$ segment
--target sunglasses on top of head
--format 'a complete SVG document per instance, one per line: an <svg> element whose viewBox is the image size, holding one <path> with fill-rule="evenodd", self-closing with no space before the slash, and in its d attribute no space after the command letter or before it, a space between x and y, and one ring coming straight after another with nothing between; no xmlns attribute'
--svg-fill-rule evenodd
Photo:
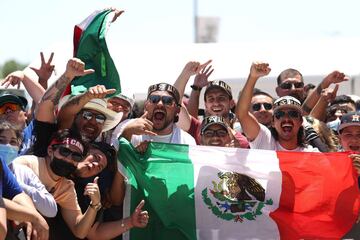
<svg viewBox="0 0 360 240"><path fill-rule="evenodd" d="M284 111L279 110L274 113L275 118L278 119L285 117L286 115L290 118L295 119L299 119L301 116L299 112L295 110L290 110L286 112Z"/></svg>
<svg viewBox="0 0 360 240"><path fill-rule="evenodd" d="M95 119L97 123L102 124L106 121L106 116L102 114L98 114L88 111L87 112L86 110L82 112L82 116L85 120L89 121L93 118L95 117Z"/></svg>
<svg viewBox="0 0 360 240"><path fill-rule="evenodd" d="M172 96L166 96L154 95L150 95L148 98L148 99L152 104L156 104L161 100L164 105L169 105L169 106L173 104L175 100L174 99Z"/></svg>
<svg viewBox="0 0 360 240"><path fill-rule="evenodd" d="M280 84L280 88L289 90L290 89L294 86L294 88L302 88L304 87L304 83L302 82L284 82Z"/></svg>
<svg viewBox="0 0 360 240"><path fill-rule="evenodd" d="M259 111L261 109L261 105L263 106L265 110L271 110L273 106L271 103L256 103L252 105L252 106L253 111Z"/></svg>
<svg viewBox="0 0 360 240"><path fill-rule="evenodd" d="M13 112L21 110L21 106L15 103L8 103L10 102L6 103L0 106L0 114L3 114L9 109Z"/></svg>
<svg viewBox="0 0 360 240"><path fill-rule="evenodd" d="M63 146L59 146L57 149L59 150L59 154L64 157L68 157L71 156L71 159L75 161L75 162L79 162L82 161L83 157L84 156L80 153L71 151L69 148Z"/></svg>

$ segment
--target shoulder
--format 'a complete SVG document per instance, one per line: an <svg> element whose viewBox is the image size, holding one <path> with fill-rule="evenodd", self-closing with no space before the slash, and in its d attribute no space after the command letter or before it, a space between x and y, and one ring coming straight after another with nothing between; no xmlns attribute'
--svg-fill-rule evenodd
<svg viewBox="0 0 360 240"><path fill-rule="evenodd" d="M180 140L179 138L179 143L183 144L196 145L196 142L194 138L188 133L177 127L174 128L174 129L176 136L178 133Z"/></svg>
<svg viewBox="0 0 360 240"><path fill-rule="evenodd" d="M15 164L24 165L28 167L34 171L37 169L38 169L39 163L40 158L34 155L23 155L14 159L13 163Z"/></svg>

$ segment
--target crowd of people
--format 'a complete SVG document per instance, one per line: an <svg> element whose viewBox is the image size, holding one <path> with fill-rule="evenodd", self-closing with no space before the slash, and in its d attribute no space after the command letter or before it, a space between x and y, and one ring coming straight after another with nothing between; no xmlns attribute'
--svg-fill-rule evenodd
<svg viewBox="0 0 360 240"><path fill-rule="evenodd" d="M68 61L65 71L51 87L46 84L55 68L51 63L53 55L46 61L41 53L41 67L31 69L39 76L36 80L28 76L24 70L10 73L2 82L3 89L0 96L0 152L2 183L0 203L0 238L19 239L29 236L39 239L113 239L132 228L144 228L148 225L149 215L143 208L145 202L141 201L130 216L123 216L122 209L126 187L124 177L118 167L117 151L120 138L126 138L140 154L145 152L150 141L169 143L207 146L309 152L329 152L348 151L356 170L360 175L360 102L352 96L337 94L338 86L348 79L343 72L335 71L326 76L318 86L305 83L302 74L295 69L287 69L281 72L277 78L276 97L269 94L266 89L255 89L257 80L268 75L271 71L269 63L255 62L251 64L248 78L237 100L228 83L220 80L209 81L213 70L210 60L203 64L193 61L187 63L174 83L161 82L148 87L147 96L141 110L135 100L124 93L117 94L115 89L107 89L102 85L94 85L81 94L74 96L63 96L66 87L76 78L95 73L93 69L87 69L81 59L73 58ZM6 90L10 85L23 84L33 101L31 110L25 97ZM200 115L199 102L201 91L204 91L204 115ZM193 76L190 96L184 95L185 87Z"/></svg>

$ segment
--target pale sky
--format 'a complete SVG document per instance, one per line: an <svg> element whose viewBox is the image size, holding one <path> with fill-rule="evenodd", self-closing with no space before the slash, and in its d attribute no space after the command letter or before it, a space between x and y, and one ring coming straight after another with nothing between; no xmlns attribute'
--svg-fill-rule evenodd
<svg viewBox="0 0 360 240"><path fill-rule="evenodd" d="M194 38L193 18L194 14L193 8L194 4L193 0L102 0L1 0L0 5L0 27L2 34L0 50L0 65L12 58L24 63L30 62L39 55L39 51L55 42L72 41L73 26L78 23L95 10L107 6L113 6L119 9L124 9L125 12L112 27L112 33L119 44L124 43L191 43ZM263 0L253 1L231 0L198 0L198 10L199 16L220 17L219 43L250 41L283 40L302 39L306 40L326 38L355 37L360 37L359 18L360 0L304 0L300 1L284 0Z"/></svg>

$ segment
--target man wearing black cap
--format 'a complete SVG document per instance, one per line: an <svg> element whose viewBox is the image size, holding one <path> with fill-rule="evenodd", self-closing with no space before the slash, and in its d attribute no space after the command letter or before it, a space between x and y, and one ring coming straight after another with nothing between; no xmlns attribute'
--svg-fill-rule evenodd
<svg viewBox="0 0 360 240"><path fill-rule="evenodd" d="M123 136L130 140L133 145L136 146L145 141L151 141L184 144L195 144L195 140L188 134L179 128L175 124L178 120L178 115L180 111L180 107L179 103L180 99L178 90L170 84L164 83L159 83L149 87L147 99L145 102L144 107L145 114L141 117L149 120L149 124L144 125L143 132L145 134L137 135L132 130L126 127L123 132ZM151 135L146 135L147 132Z"/></svg>
<svg viewBox="0 0 360 240"><path fill-rule="evenodd" d="M248 79L241 93L238 103L237 102L236 114L241 124L243 130L250 143L250 147L256 149L278 150L285 151L318 151L318 149L314 148L310 145L305 144L302 123L303 122L301 104L299 100L291 96L284 96L278 99L274 103L274 107L272 125L270 130L265 126L259 123L253 115L249 111L253 90L257 81L260 77L265 76L271 71L267 63L253 63L251 67Z"/></svg>
<svg viewBox="0 0 360 240"><path fill-rule="evenodd" d="M219 116L207 116L203 121L201 127L201 145L210 146L227 147L231 147L233 142L231 133L229 131L229 127L224 118Z"/></svg>

